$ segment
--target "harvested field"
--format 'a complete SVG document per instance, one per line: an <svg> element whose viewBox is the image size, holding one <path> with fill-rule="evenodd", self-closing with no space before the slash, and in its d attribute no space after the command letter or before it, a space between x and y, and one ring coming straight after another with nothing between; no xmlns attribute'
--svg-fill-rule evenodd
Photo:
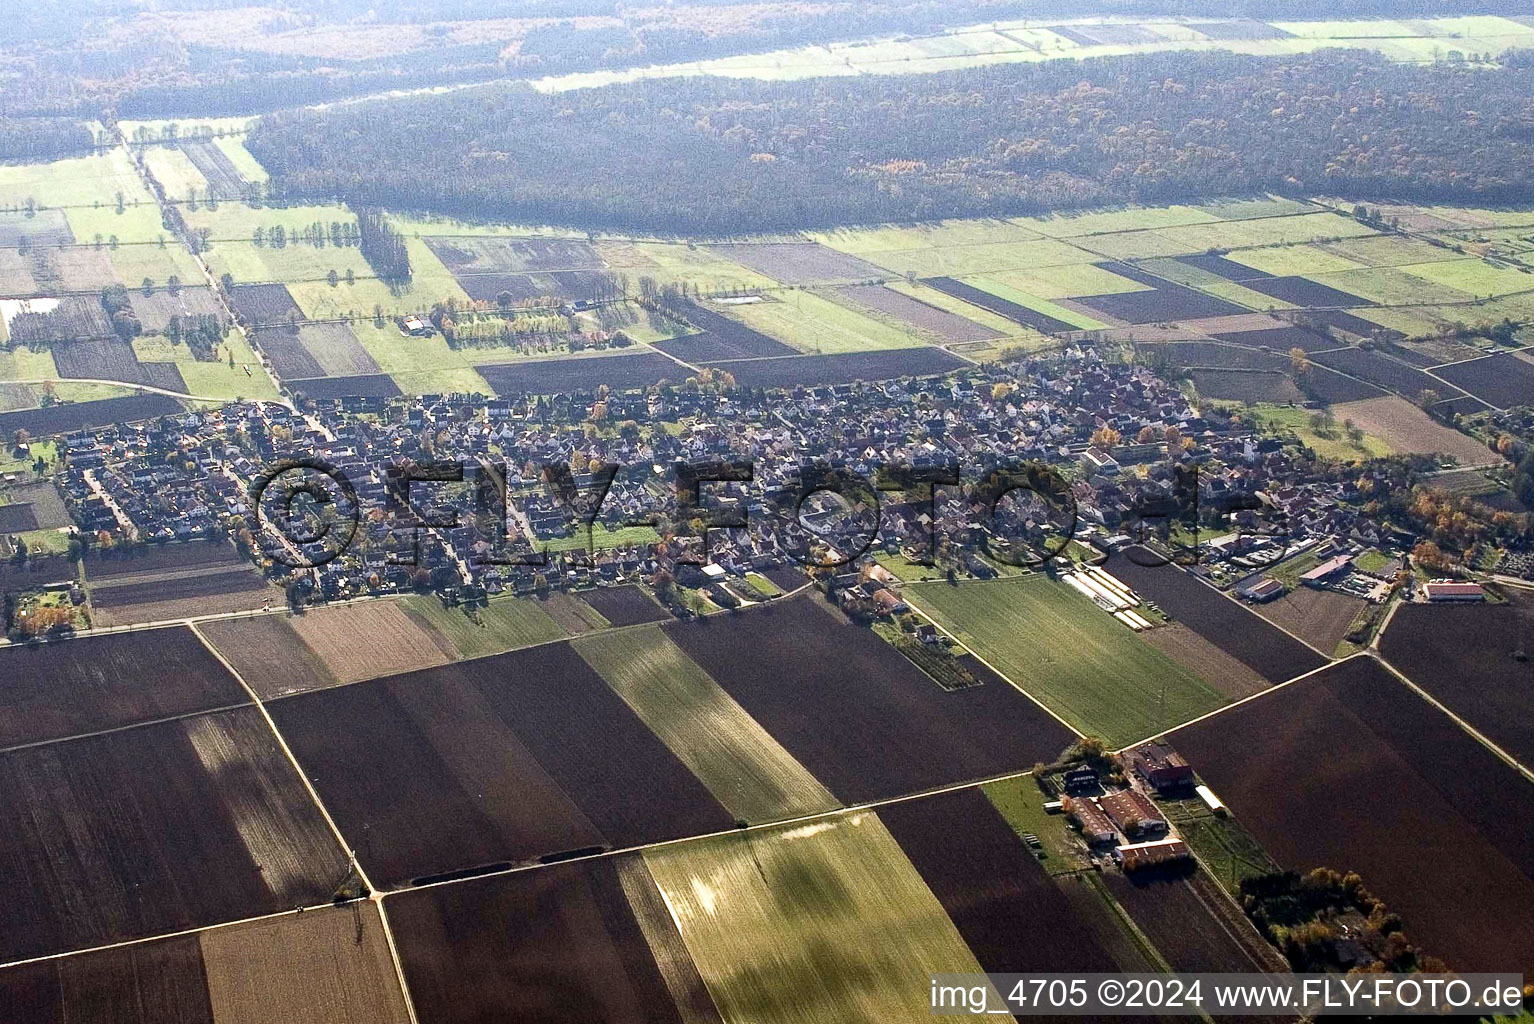
<svg viewBox="0 0 1534 1024"><path fill-rule="evenodd" d="M643 590L636 585L623 586L597 589L584 592L579 596L613 626L618 627L670 620L670 614Z"/></svg>
<svg viewBox="0 0 1534 1024"><path fill-rule="evenodd" d="M514 303L552 296L572 300L583 300L597 298L612 292L612 282L607 272L595 270L579 270L534 274L513 274L493 272L455 272L454 279L471 299L487 302L498 302L503 295L509 293Z"/></svg>
<svg viewBox="0 0 1534 1024"><path fill-rule="evenodd" d="M1468 396L1439 403L1432 407L1435 413L1446 416L1455 415L1465 416L1487 411L1488 407L1482 400Z"/></svg>
<svg viewBox="0 0 1534 1024"><path fill-rule="evenodd" d="M411 597L401 602L401 606L410 619L429 635L444 637L450 643L449 654L460 659L502 653L511 649L565 638L567 631L554 620L539 601L516 598L498 598L479 608L446 607L436 597ZM416 665L412 669L428 666Z"/></svg>
<svg viewBox="0 0 1534 1024"><path fill-rule="evenodd" d="M302 377L344 377L380 374L380 366L365 350L356 336L346 324L339 323L303 324L297 331L297 342L321 369L319 373L303 374ZM275 333L283 333L287 329L280 329L276 332L261 332L258 341L263 341ZM288 376L279 370L279 376L287 380Z"/></svg>
<svg viewBox="0 0 1534 1024"><path fill-rule="evenodd" d="M886 797L998 774L1052 758L1072 742L1071 734L1014 688L985 685L945 692L872 631L845 623L808 594L737 615L662 627L677 644L845 804ZM877 761L867 757L872 748L881 751Z"/></svg>
<svg viewBox="0 0 1534 1024"><path fill-rule="evenodd" d="M140 320L145 331L165 331L172 316L185 316L197 314L222 316L222 307L209 287L181 287L174 296L166 287L157 287L151 296L145 296L140 288L131 289L128 295L134 315Z"/></svg>
<svg viewBox="0 0 1534 1024"><path fill-rule="evenodd" d="M183 405L168 395L143 394L132 396L84 402L63 403L43 408L0 413L0 435L9 437L18 429L25 429L35 437L42 438L92 427L129 422L180 413Z"/></svg>
<svg viewBox="0 0 1534 1024"><path fill-rule="evenodd" d="M573 850L628 845L728 829L732 818L567 644L552 644L360 684L272 701L269 709L373 877L385 886L490 864L523 863Z"/></svg>
<svg viewBox="0 0 1534 1024"><path fill-rule="evenodd" d="M1121 967L1078 918L1078 914L982 790L973 788L889 805L878 812L882 821L938 900L985 972L999 973L1050 971L1117 971Z"/></svg>
<svg viewBox="0 0 1534 1024"><path fill-rule="evenodd" d="M1344 640L1352 624L1367 604L1366 600L1335 591L1300 586L1279 598L1253 607L1260 615L1301 638L1321 651L1332 652Z"/></svg>
<svg viewBox="0 0 1534 1024"><path fill-rule="evenodd" d="M977 654L1084 734L1101 736L1115 747L1211 710L1226 702L1221 694L1061 582L1038 578L910 586L902 593L911 605L936 621Z"/></svg>
<svg viewBox="0 0 1534 1024"><path fill-rule="evenodd" d="M1310 357L1312 362L1364 380L1412 400L1425 390L1434 390L1443 398L1453 398L1458 394L1457 390L1417 369L1375 352L1353 348L1348 348L1315 354Z"/></svg>
<svg viewBox="0 0 1534 1024"><path fill-rule="evenodd" d="M658 628L601 634L572 641L575 650L736 818L752 822L780 820L832 809L838 805L834 797L742 708Z"/></svg>
<svg viewBox="0 0 1534 1024"><path fill-rule="evenodd" d="M10 211L0 212L0 248L16 249L24 244L29 247L38 247L68 245L76 241L63 210L55 209L39 209L29 215L24 211Z"/></svg>
<svg viewBox="0 0 1534 1024"><path fill-rule="evenodd" d="M1292 365L1286 349L1283 353L1260 351L1241 344L1194 341L1174 341L1165 343L1138 346L1140 351L1155 354L1163 354L1177 365L1183 367L1222 369L1287 371Z"/></svg>
<svg viewBox="0 0 1534 1024"><path fill-rule="evenodd" d="M1183 623L1211 643L1253 669L1271 683L1281 682L1322 666L1326 660L1315 651L1277 629L1258 616L1174 565L1162 564L1160 557L1142 548L1128 548L1124 557L1113 558L1106 568L1147 600L1157 603L1169 616ZM1148 566L1135 563L1133 556L1152 564Z"/></svg>
<svg viewBox="0 0 1534 1024"><path fill-rule="evenodd" d="M1274 970L1288 970L1287 964L1225 892L1208 875L1197 869L1172 872L1142 871L1132 875L1107 871L1103 878L1110 892L1171 966L1178 973L1231 973L1258 974ZM1293 1018L1222 1017L1245 1020L1289 1020Z"/></svg>
<svg viewBox="0 0 1534 1024"><path fill-rule="evenodd" d="M257 610L284 602L283 592L247 566L220 571L186 571L163 578L139 581L132 578L93 584L90 588L91 606L98 625L106 626L167 621L195 616Z"/></svg>
<svg viewBox="0 0 1534 1024"><path fill-rule="evenodd" d="M53 346L53 356L60 377L111 380L147 385L183 393L187 390L178 368L172 363L147 363L139 361L130 343L115 338L66 341Z"/></svg>
<svg viewBox="0 0 1534 1024"><path fill-rule="evenodd" d="M890 276L888 270L815 242L793 242L779 243L710 244L709 250L733 262L747 267L784 285L795 286L855 283L882 280Z"/></svg>
<svg viewBox="0 0 1534 1024"><path fill-rule="evenodd" d="M110 250L78 246L64 249L31 248L26 255L31 275L39 292L44 295L59 295L76 292L99 292L100 288L119 283L112 266ZM81 302L99 306L99 295L74 295Z"/></svg>
<svg viewBox="0 0 1534 1024"><path fill-rule="evenodd" d="M31 270L31 260L24 255L8 248L0 248L0 293L9 298L28 297L41 294Z"/></svg>
<svg viewBox="0 0 1534 1024"><path fill-rule="evenodd" d="M925 972L978 972L980 967L947 914L876 815L862 812L795 826L649 850L644 858L724 1019L884 1024L926 1017L928 1000ZM921 974L891 968L898 963L923 964Z"/></svg>
<svg viewBox="0 0 1534 1024"><path fill-rule="evenodd" d="M50 479L11 487L4 492L7 500L23 503L30 507L32 517L40 529L54 529L72 526L68 510L56 485Z"/></svg>
<svg viewBox="0 0 1534 1024"><path fill-rule="evenodd" d="M1273 404L1284 404L1303 401L1304 397L1289 376L1277 371L1203 370L1192 370L1189 375L1199 395L1208 399Z"/></svg>
<svg viewBox="0 0 1534 1024"><path fill-rule="evenodd" d="M288 620L293 629L340 683L349 683L423 669L446 664L454 651L448 640L432 629L425 628L407 614L399 601L379 600L347 605L332 605L311 610Z"/></svg>
<svg viewBox="0 0 1534 1024"><path fill-rule="evenodd" d="M1026 326L1047 334L1069 332L1078 329L1073 325L1002 298L950 277L925 278L922 283L961 300L993 313L1013 322Z"/></svg>
<svg viewBox="0 0 1534 1024"><path fill-rule="evenodd" d="M0 654L0 748L36 743L249 702L244 690L188 628L172 628L10 647Z"/></svg>
<svg viewBox="0 0 1534 1024"><path fill-rule="evenodd" d="M1303 390L1317 401L1327 405L1335 405L1362 401L1385 396L1389 393L1372 384L1352 378L1318 365L1313 364L1304 376Z"/></svg>
<svg viewBox="0 0 1534 1024"><path fill-rule="evenodd" d="M270 614L200 623L195 627L260 697L266 699L337 685L338 680L325 665L324 661L307 646L284 614Z"/></svg>
<svg viewBox="0 0 1534 1024"><path fill-rule="evenodd" d="M1442 378L1487 403L1498 408L1508 408L1529 403L1534 395L1534 364L1521 359L1511 353L1502 353L1485 358L1439 367L1433 371L1434 376Z"/></svg>
<svg viewBox="0 0 1534 1024"><path fill-rule="evenodd" d="M1393 344L1402 340L1407 336L1400 331L1391 329L1349 313L1338 310L1309 310L1302 314L1305 323L1317 328L1327 327L1354 335L1361 339L1376 339Z"/></svg>
<svg viewBox="0 0 1534 1024"><path fill-rule="evenodd" d="M1520 651L1527 655L1534 647L1534 599L1520 592L1512 603L1496 606L1404 605L1397 610L1381 640L1380 651L1391 664L1523 764L1534 769L1534 662L1517 660Z"/></svg>
<svg viewBox="0 0 1534 1024"><path fill-rule="evenodd" d="M688 303L678 309L686 321L703 332L652 344L654 348L691 363L722 360L794 355L794 348L751 327L698 303Z"/></svg>
<svg viewBox="0 0 1534 1024"><path fill-rule="evenodd" d="M992 340L1003 336L998 332L971 320L881 285L853 285L834 289L837 295L860 307L895 318L920 330L927 331L947 342L968 342Z"/></svg>
<svg viewBox="0 0 1534 1024"><path fill-rule="evenodd" d="M328 901L347 873L347 861L256 708L241 708L13 751L0 756L0 784L14 808L13 825L0 839L19 896L0 904L0 958L11 960L165 933Z"/></svg>
<svg viewBox="0 0 1534 1024"><path fill-rule="evenodd" d="M1267 349L1287 360L1290 350L1297 347L1309 352L1322 351L1338 347L1338 342L1321 334L1299 327L1289 326L1248 331L1215 333L1213 336L1223 341L1256 349Z"/></svg>
<svg viewBox="0 0 1534 1024"><path fill-rule="evenodd" d="M129 548L116 548L106 553L92 549L84 563L88 580L96 581L127 575L158 574L190 569L208 569L249 565L248 561L240 556L233 544L221 540L170 543Z"/></svg>
<svg viewBox="0 0 1534 1024"><path fill-rule="evenodd" d="M1230 22L1191 22L1186 26L1212 39L1221 40L1271 40L1292 38L1292 34L1278 27L1262 22L1250 19L1238 19Z"/></svg>
<svg viewBox="0 0 1534 1024"><path fill-rule="evenodd" d="M1177 261L1191 267L1237 283L1273 277L1272 275L1245 265L1223 256L1202 254L1178 257Z"/></svg>
<svg viewBox="0 0 1534 1024"><path fill-rule="evenodd" d="M1110 269L1115 273L1151 286L1146 290L1077 298L1075 302L1111 318L1133 324L1144 324L1236 315L1251 311L1243 306L1145 274L1131 274L1122 264L1113 264Z"/></svg>
<svg viewBox="0 0 1534 1024"><path fill-rule="evenodd" d="M279 379L285 381L323 377L325 372L316 358L301 341L300 334L287 326L258 329L251 332L251 339L256 349L265 354Z"/></svg>
<svg viewBox="0 0 1534 1024"><path fill-rule="evenodd" d="M577 357L479 365L475 368L498 395L592 392L604 383L614 390L639 390L665 380L679 383L696 372L656 351L604 357Z"/></svg>
<svg viewBox="0 0 1534 1024"><path fill-rule="evenodd" d="M583 240L539 237L487 236L437 236L422 239L455 276L461 273L486 272L513 273L603 269L604 263L592 245Z"/></svg>
<svg viewBox="0 0 1534 1024"><path fill-rule="evenodd" d="M325 908L280 918L203 932L200 937L201 955L206 974L206 986L215 1024L240 1024L270 1021L286 1024L405 1024L410 1020L376 905L363 900L343 907Z"/></svg>
<svg viewBox="0 0 1534 1024"><path fill-rule="evenodd" d="M717 1024L719 1018L669 916L643 912L627 894L626 878L633 877L653 893L643 862L632 854L459 883L389 897L385 903L419 1019L434 1024L480 1024L491 1021L538 1021L547 1024L592 1024L596 1022L652 1022L656 1024Z"/></svg>
<svg viewBox="0 0 1534 1024"><path fill-rule="evenodd" d="M235 313L248 325L273 324L284 324L291 313L302 314L286 287L281 284L246 284L234 286L231 290L230 302Z"/></svg>
<svg viewBox="0 0 1534 1024"><path fill-rule="evenodd" d="M0 970L0 1005L10 1006L20 1024L214 1024L198 937L193 935L44 961Z"/></svg>
<svg viewBox="0 0 1534 1024"><path fill-rule="evenodd" d="M1244 281L1245 286L1266 295L1297 306L1309 308L1336 307L1350 308L1370 305L1366 299L1305 278L1289 276L1257 278Z"/></svg>
<svg viewBox="0 0 1534 1024"><path fill-rule="evenodd" d="M1350 420L1366 433L1380 438L1394 451L1406 453L1451 455L1463 465L1493 464L1501 460L1485 446L1466 435L1443 425L1416 406L1401 398L1387 397L1333 406L1333 413L1340 423Z"/></svg>
<svg viewBox="0 0 1534 1024"><path fill-rule="evenodd" d="M221 202L229 202L241 200L245 194L245 187L248 183L224 151L215 142L190 142L182 141L179 148L191 161L207 181L206 196Z"/></svg>
<svg viewBox="0 0 1534 1024"><path fill-rule="evenodd" d="M351 397L395 397L402 393L398 385L390 375L380 374L331 377L285 381L294 392L314 400L327 400Z"/></svg>
<svg viewBox="0 0 1534 1024"><path fill-rule="evenodd" d="M0 505L0 533L13 534L40 529L31 503L12 503Z"/></svg>
<svg viewBox="0 0 1534 1024"><path fill-rule="evenodd" d="M1367 656L1359 656L1264 698L1172 734L1171 741L1281 865L1301 871L1320 865L1361 874L1370 890L1402 917L1405 932L1415 944L1461 971L1493 970L1534 961L1534 918L1523 911L1534 899L1534 854L1523 837L1534 833L1534 790L1508 766Z"/></svg>
<svg viewBox="0 0 1534 1024"><path fill-rule="evenodd" d="M590 606L571 594L564 592L553 592L542 600L540 606L549 619L553 621L563 633L573 637L611 625Z"/></svg>
<svg viewBox="0 0 1534 1024"><path fill-rule="evenodd" d="M732 374L740 386L768 388L806 387L892 379L911 376L931 376L947 373L971 364L939 348L918 347L902 349L765 359L738 360L716 365Z"/></svg>
<svg viewBox="0 0 1534 1024"><path fill-rule="evenodd" d="M1241 699L1268 687L1270 683L1249 666L1233 657L1181 623L1171 623L1141 634L1149 644L1232 700Z"/></svg>

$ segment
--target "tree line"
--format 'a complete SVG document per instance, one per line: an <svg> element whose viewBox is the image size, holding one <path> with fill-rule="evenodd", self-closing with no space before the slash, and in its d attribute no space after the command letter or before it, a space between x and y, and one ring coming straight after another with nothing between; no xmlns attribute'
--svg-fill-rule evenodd
<svg viewBox="0 0 1534 1024"><path fill-rule="evenodd" d="M407 282L411 276L410 258L404 238L390 226L380 210L372 208L356 208L355 212L357 219L357 239L360 252L380 280L392 283Z"/></svg>
<svg viewBox="0 0 1534 1024"><path fill-rule="evenodd" d="M1491 71L1396 64L1374 54L1333 51L1280 59L1188 52L997 67L921 76L859 76L779 83L682 77L549 95L515 84L269 115L246 140L274 176L271 188L291 202L333 199L469 216L614 229L716 234L964 216L1019 215L1130 202L1157 203L1257 192L1348 194L1367 200L1499 203L1528 201L1534 168L1534 65Z"/></svg>

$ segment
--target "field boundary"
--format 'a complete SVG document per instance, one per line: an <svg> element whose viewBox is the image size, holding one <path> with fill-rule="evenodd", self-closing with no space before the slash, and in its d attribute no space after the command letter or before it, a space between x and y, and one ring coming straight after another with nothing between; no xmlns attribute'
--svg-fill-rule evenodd
<svg viewBox="0 0 1534 1024"><path fill-rule="evenodd" d="M1527 767L1463 718L1452 711L1429 692L1417 684L1376 651L1360 652L1370 656L1408 688L1447 717L1464 732L1483 746L1530 782L1534 784L1534 771Z"/></svg>

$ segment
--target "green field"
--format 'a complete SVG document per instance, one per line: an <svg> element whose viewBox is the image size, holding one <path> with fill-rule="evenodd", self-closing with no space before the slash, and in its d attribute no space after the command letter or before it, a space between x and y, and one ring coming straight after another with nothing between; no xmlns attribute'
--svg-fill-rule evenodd
<svg viewBox="0 0 1534 1024"><path fill-rule="evenodd" d="M1534 291L1534 275L1509 267L1498 266L1480 259L1464 259L1402 266L1401 270L1407 274L1466 294L1466 298ZM1441 301L1425 297L1414 301L1421 303Z"/></svg>
<svg viewBox="0 0 1534 1024"><path fill-rule="evenodd" d="M1019 836L1032 834L1038 837L1043 848L1040 862L1050 875L1067 874L1089 868L1091 863L1080 840L1076 839L1062 815L1046 813L1043 806L1045 799L1032 776L989 783L982 787L985 795Z"/></svg>
<svg viewBox="0 0 1534 1024"><path fill-rule="evenodd" d="M1130 742L1203 714L1225 703L1224 697L1064 584L1041 576L1015 580L932 583L906 588L902 595L1016 683L1085 734L1098 735L1114 745Z"/></svg>
<svg viewBox="0 0 1534 1024"><path fill-rule="evenodd" d="M736 818L751 822L770 822L834 809L839 803L795 758L657 627L581 636L571 645Z"/></svg>
<svg viewBox="0 0 1534 1024"><path fill-rule="evenodd" d="M831 354L924 346L924 340L915 333L873 318L805 290L781 293L778 300L732 307L732 315L754 328L786 343L803 352L814 354Z"/></svg>
<svg viewBox="0 0 1534 1024"><path fill-rule="evenodd" d="M1036 270L1040 268L1092 263L1095 259L1091 253L1066 242L1048 238L1037 238L1028 240L858 253L861 257L900 275L913 274L918 277L949 276L963 277L1012 270Z"/></svg>
<svg viewBox="0 0 1534 1024"><path fill-rule="evenodd" d="M471 610L445 607L436 597L413 596L403 599L402 608L417 623L446 637L463 659L497 654L516 648L562 639L568 634L532 599L498 598Z"/></svg>
<svg viewBox="0 0 1534 1024"><path fill-rule="evenodd" d="M1016 303L1034 311L1059 320L1079 329L1088 330L1104 328L1106 325L1090 317L1048 301L1036 295L1011 287L994 277L985 276L972 279L967 283L1002 299ZM1047 270L1040 273L1047 274Z"/></svg>
<svg viewBox="0 0 1534 1024"><path fill-rule="evenodd" d="M643 855L722 1018L729 1022L779 1021L806 1024L887 1024L929 1019L929 972L978 972L980 967L942 907L875 813L843 814L811 823L652 848Z"/></svg>
<svg viewBox="0 0 1534 1024"><path fill-rule="evenodd" d="M1472 297L1466 293L1394 268L1365 268L1335 273L1314 274L1306 275L1319 283L1359 296L1372 302L1388 305L1465 302ZM1529 282L1534 283L1534 278L1527 278Z"/></svg>
<svg viewBox="0 0 1534 1024"><path fill-rule="evenodd" d="M1314 274L1336 272L1358 269L1363 264L1344 255L1313 245L1299 245L1249 249L1230 254L1229 259L1253 269L1277 276L1309 276Z"/></svg>
<svg viewBox="0 0 1534 1024"><path fill-rule="evenodd" d="M153 201L134 168L127 152L120 147L103 153L37 164L0 164L0 205L23 204L29 197L40 206L65 208L76 207L89 208L98 204L114 208L119 191L128 207L141 202L152 206Z"/></svg>
<svg viewBox="0 0 1534 1024"><path fill-rule="evenodd" d="M167 198L173 200L183 200L194 195L198 197L204 196L208 187L207 179L191 160L179 147L151 146L143 150L143 159L151 174L164 190Z"/></svg>
<svg viewBox="0 0 1534 1024"><path fill-rule="evenodd" d="M1300 442L1311 448L1322 458L1346 461L1357 461L1367 458L1379 458L1393 454L1393 450L1380 438L1366 434L1357 445L1347 436L1343 421L1339 420L1331 427L1323 425L1319 429L1311 424L1312 411L1304 408L1263 404L1253 408L1252 415L1261 421L1264 429L1274 432L1292 432Z"/></svg>

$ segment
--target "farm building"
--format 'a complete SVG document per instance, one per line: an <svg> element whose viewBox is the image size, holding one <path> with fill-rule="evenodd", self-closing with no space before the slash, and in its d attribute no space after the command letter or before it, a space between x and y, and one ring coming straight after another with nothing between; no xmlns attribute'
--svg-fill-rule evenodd
<svg viewBox="0 0 1534 1024"><path fill-rule="evenodd" d="M1095 788L1099 782L1097 774L1092 768L1085 766L1078 766L1065 773L1063 783L1067 792L1074 792L1085 789L1089 790Z"/></svg>
<svg viewBox="0 0 1534 1024"><path fill-rule="evenodd" d="M1105 813L1089 799L1077 798L1068 798L1063 803L1064 809L1077 826L1089 844L1111 843L1115 838L1116 834L1113 824Z"/></svg>
<svg viewBox="0 0 1534 1024"><path fill-rule="evenodd" d="M1207 808L1218 817L1225 817L1228 813L1228 808L1208 786L1200 784L1196 787L1195 791Z"/></svg>
<svg viewBox="0 0 1534 1024"><path fill-rule="evenodd" d="M1426 600L1433 603L1468 602L1481 602L1485 600L1485 592L1478 583L1441 580L1425 583L1422 588Z"/></svg>
<svg viewBox="0 0 1534 1024"><path fill-rule="evenodd" d="M1098 804L1120 831L1129 836L1165 832L1168 826L1164 817L1149 799L1135 790L1126 790L1099 798Z"/></svg>
<svg viewBox="0 0 1534 1024"><path fill-rule="evenodd" d="M1194 783L1194 774L1191 765L1167 743L1157 741L1141 745L1129 753L1130 766L1148 783L1161 792Z"/></svg>
<svg viewBox="0 0 1534 1024"><path fill-rule="evenodd" d="M1300 580L1304 585L1312 587L1320 587L1334 581L1346 572L1351 565L1352 559L1349 555L1339 555L1321 563L1301 576Z"/></svg>
<svg viewBox="0 0 1534 1024"><path fill-rule="evenodd" d="M1238 595L1257 603L1264 603L1276 599L1284 594L1288 588L1280 581L1271 577L1266 577L1257 582L1243 586L1236 591Z"/></svg>
<svg viewBox="0 0 1534 1024"><path fill-rule="evenodd" d="M1126 872L1148 868L1188 859L1191 853L1184 842L1178 839L1164 839L1156 841L1119 846L1114 852L1115 857Z"/></svg>
<svg viewBox="0 0 1534 1024"><path fill-rule="evenodd" d="M429 336L432 332L431 324L417 315L411 314L404 317L404 328L407 333L413 336L422 337Z"/></svg>

